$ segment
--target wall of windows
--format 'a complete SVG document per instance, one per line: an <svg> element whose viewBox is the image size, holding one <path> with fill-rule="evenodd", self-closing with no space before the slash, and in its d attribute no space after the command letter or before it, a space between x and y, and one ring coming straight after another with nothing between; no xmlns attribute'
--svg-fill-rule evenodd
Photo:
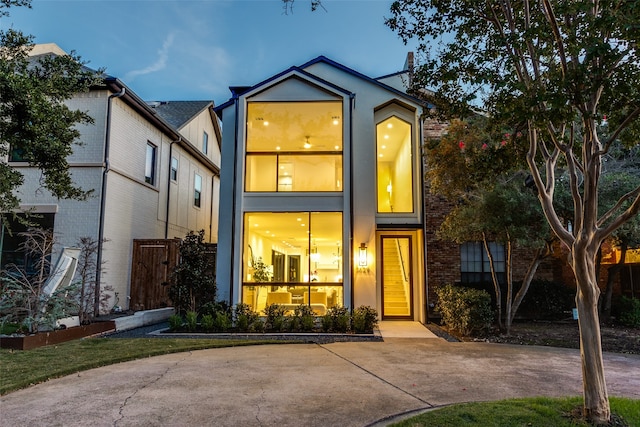
<svg viewBox="0 0 640 427"><path fill-rule="evenodd" d="M343 179L342 153L343 149L343 136L342 103L338 101L321 102L252 102L247 105L247 137L245 175L245 192L335 192L342 191Z"/></svg>
<svg viewBox="0 0 640 427"><path fill-rule="evenodd" d="M324 314L328 308L337 305L342 306L344 298L342 285L343 271L342 212L297 212L275 213L246 213L244 219L243 282L242 301L250 305L254 311L261 312L267 305L275 303L283 304L292 311L298 304L309 304L317 314Z"/></svg>

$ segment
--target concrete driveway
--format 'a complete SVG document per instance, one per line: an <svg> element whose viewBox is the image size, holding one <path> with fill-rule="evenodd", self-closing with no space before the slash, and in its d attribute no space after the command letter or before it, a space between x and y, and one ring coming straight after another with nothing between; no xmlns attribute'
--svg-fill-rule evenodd
<svg viewBox="0 0 640 427"><path fill-rule="evenodd" d="M156 357L99 368L57 379L3 396L0 400L0 426L355 426L382 425L397 415L459 402L494 400L514 397L580 395L582 388L579 350L481 343L452 343L428 334L418 338L388 332L383 342L349 342L325 344L272 345L204 350ZM605 367L610 395L640 399L640 355L605 354Z"/></svg>

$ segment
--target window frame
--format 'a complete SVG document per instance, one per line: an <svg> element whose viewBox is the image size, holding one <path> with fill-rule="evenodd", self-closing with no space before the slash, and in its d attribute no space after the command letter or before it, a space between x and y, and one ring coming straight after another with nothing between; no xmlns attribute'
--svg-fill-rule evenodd
<svg viewBox="0 0 640 427"><path fill-rule="evenodd" d="M179 163L178 157L172 156L171 159L170 173L170 177L171 181L177 182Z"/></svg>
<svg viewBox="0 0 640 427"><path fill-rule="evenodd" d="M194 189L193 206L199 208L201 208L202 202L202 176L200 175L196 172L195 174L194 172Z"/></svg>
<svg viewBox="0 0 640 427"><path fill-rule="evenodd" d="M144 182L152 186L156 186L156 179L157 157L157 151L158 147L150 141L147 141L145 156L145 161Z"/></svg>
<svg viewBox="0 0 640 427"><path fill-rule="evenodd" d="M464 284L473 284L492 283L491 268L487 253L482 242L466 242L460 245L460 282ZM498 282L502 284L506 282L506 253L504 244L493 242L488 242L494 261L494 267ZM467 251L467 254L472 253L474 259L471 261L467 255L467 261L463 261L463 251ZM464 269L472 263L479 265L480 269ZM502 250L497 251L498 247ZM478 254L480 259L478 260Z"/></svg>
<svg viewBox="0 0 640 427"><path fill-rule="evenodd" d="M205 131L203 131L203 137L202 150L204 154L208 154L208 148L209 136L207 132Z"/></svg>
<svg viewBox="0 0 640 427"><path fill-rule="evenodd" d="M247 124L247 130L244 147L244 164L243 191L247 193L342 193L344 189L344 120L341 118L343 114L343 100L288 100L284 101L252 101L247 104L246 108L248 124L251 114L250 109L252 104L287 104L291 106L297 104L301 105L322 104L340 104L338 116L331 116L331 123L338 127L335 146L317 149L311 140L311 147L298 148L284 147L281 151L280 146L266 148L262 146L254 146L260 140L258 136L253 136ZM287 184L280 174L281 158L285 157L298 158L328 157L333 156L339 158L340 165L334 168L334 175L330 178L333 182L333 186L329 185L320 189L293 189L294 182ZM274 165L273 173L268 180L266 189L264 180L260 181L255 178L251 179L250 171L255 170L250 166L251 158L271 159L267 162ZM320 108L316 118L313 114L303 115L309 123L324 117ZM253 118L266 125L270 126L267 120L261 116ZM306 140L308 144L313 137L307 136ZM320 165L328 160L323 160L314 165Z"/></svg>
<svg viewBox="0 0 640 427"><path fill-rule="evenodd" d="M377 215L411 215L416 213L416 205L415 170L414 159L413 161L415 143L414 138L414 127L411 121L396 111L392 111L391 114L386 115L375 121L375 134L376 138L375 151L376 165L375 163L376 201L376 211ZM381 154L385 154L379 150L378 143L379 138L378 127L391 119L395 119L408 127L409 143L409 169L408 173L410 185L411 205L411 210L407 210L397 211L393 209L393 205L390 200L390 210L381 210L382 204L381 204L379 188ZM390 182L393 191L394 187L396 194L399 188L407 188L404 186Z"/></svg>

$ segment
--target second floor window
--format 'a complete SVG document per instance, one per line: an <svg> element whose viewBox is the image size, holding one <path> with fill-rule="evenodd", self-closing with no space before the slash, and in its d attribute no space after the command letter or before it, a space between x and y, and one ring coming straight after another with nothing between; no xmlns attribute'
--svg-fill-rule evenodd
<svg viewBox="0 0 640 427"><path fill-rule="evenodd" d="M203 132L203 137L202 150L204 154L208 154L208 135L206 131Z"/></svg>
<svg viewBox="0 0 640 427"><path fill-rule="evenodd" d="M178 167L178 159L172 156L171 160L171 164L170 179L173 181L177 181Z"/></svg>
<svg viewBox="0 0 640 427"><path fill-rule="evenodd" d="M377 180L377 209L379 213L412 213L414 208L413 189L412 133L410 124L397 117L393 116L377 124L376 129L376 148L377 166L376 170Z"/></svg>
<svg viewBox="0 0 640 427"><path fill-rule="evenodd" d="M151 143L147 143L146 151L145 170L145 182L151 185L155 185L156 171L156 161L157 147Z"/></svg>
<svg viewBox="0 0 640 427"><path fill-rule="evenodd" d="M199 207L201 207L201 203L202 183L202 178L199 174L195 174L194 179L194 206Z"/></svg>
<svg viewBox="0 0 640 427"><path fill-rule="evenodd" d="M343 138L342 101L323 101L321 102L250 102L247 108L247 128L245 192L343 192Z"/></svg>

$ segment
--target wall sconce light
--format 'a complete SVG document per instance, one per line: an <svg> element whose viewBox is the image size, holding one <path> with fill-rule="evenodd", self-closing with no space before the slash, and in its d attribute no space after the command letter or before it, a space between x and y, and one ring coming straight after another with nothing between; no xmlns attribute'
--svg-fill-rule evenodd
<svg viewBox="0 0 640 427"><path fill-rule="evenodd" d="M367 246L363 243L362 242L359 248L358 262L358 266L362 268L366 268L368 265L368 261Z"/></svg>

